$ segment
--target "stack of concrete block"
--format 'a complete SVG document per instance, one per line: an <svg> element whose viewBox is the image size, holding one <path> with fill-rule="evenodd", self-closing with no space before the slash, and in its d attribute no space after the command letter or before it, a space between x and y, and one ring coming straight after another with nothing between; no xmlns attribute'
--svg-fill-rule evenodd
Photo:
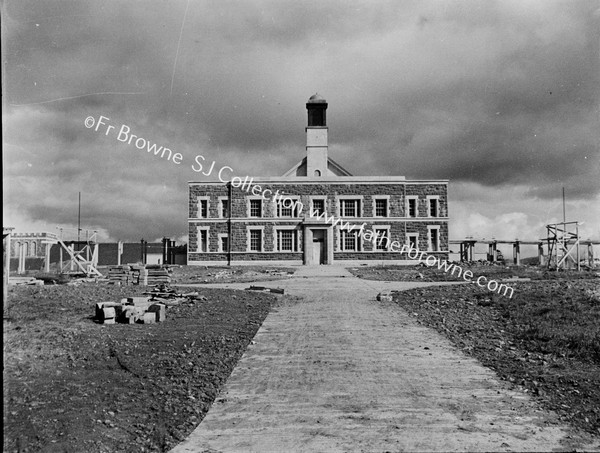
<svg viewBox="0 0 600 453"><path fill-rule="evenodd" d="M145 267L148 273L147 280L147 284L150 285L168 284L171 280L169 273L169 269L165 267L158 265L150 265Z"/></svg>
<svg viewBox="0 0 600 453"><path fill-rule="evenodd" d="M134 275L129 265L123 265L119 266L113 266L109 268L108 273L108 278L111 283L119 284L123 286L132 285L134 279Z"/></svg>
<svg viewBox="0 0 600 453"><path fill-rule="evenodd" d="M147 297L130 297L122 299L119 303L113 302L101 302L96 304L96 317L101 323L106 324L124 323L127 324L142 323L146 324L166 321L166 306L151 300Z"/></svg>
<svg viewBox="0 0 600 453"><path fill-rule="evenodd" d="M130 264L134 277L134 284L138 285L147 286L148 284L148 270L145 265L141 264Z"/></svg>
<svg viewBox="0 0 600 453"><path fill-rule="evenodd" d="M128 285L139 285L148 286L148 269L142 264L126 264L128 265L113 266L109 268L108 274L108 278L110 282L125 286Z"/></svg>

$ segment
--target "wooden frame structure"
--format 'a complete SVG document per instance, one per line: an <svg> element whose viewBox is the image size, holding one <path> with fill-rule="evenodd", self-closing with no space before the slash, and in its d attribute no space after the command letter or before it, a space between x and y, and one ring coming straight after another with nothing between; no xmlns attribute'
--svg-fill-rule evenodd
<svg viewBox="0 0 600 453"><path fill-rule="evenodd" d="M556 270L568 268L569 258L575 265L578 271L581 269L580 262L580 256L579 252L580 240L578 230L578 222L563 222L546 225L547 232L548 258L547 267L551 268L553 264ZM575 251L576 257L573 257L572 251ZM589 248L592 243L590 240Z"/></svg>

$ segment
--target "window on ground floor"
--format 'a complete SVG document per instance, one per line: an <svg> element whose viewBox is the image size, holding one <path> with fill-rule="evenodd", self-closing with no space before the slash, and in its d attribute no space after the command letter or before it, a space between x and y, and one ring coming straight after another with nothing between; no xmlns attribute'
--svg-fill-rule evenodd
<svg viewBox="0 0 600 453"><path fill-rule="evenodd" d="M293 252L298 251L298 239L297 230L277 230L276 237L277 242L276 245L276 250L283 252Z"/></svg>
<svg viewBox="0 0 600 453"><path fill-rule="evenodd" d="M249 230L249 245L250 251L262 252L262 230L258 229L251 229L253 230Z"/></svg>
<svg viewBox="0 0 600 453"><path fill-rule="evenodd" d="M383 229L384 228L375 228L374 230L376 235L375 240L375 250L386 251L388 250L389 240L389 231L387 228Z"/></svg>
<svg viewBox="0 0 600 453"><path fill-rule="evenodd" d="M354 230L350 231L344 230L340 230L340 247L342 251L359 251L359 244L358 231Z"/></svg>
<svg viewBox="0 0 600 453"><path fill-rule="evenodd" d="M439 228L430 228L429 230L428 247L428 251L439 251Z"/></svg>
<svg viewBox="0 0 600 453"><path fill-rule="evenodd" d="M407 236L407 246L412 250L419 250L418 237L418 233L408 233Z"/></svg>
<svg viewBox="0 0 600 453"><path fill-rule="evenodd" d="M208 230L204 229L199 229L198 232L198 252L202 252L204 253L208 252Z"/></svg>

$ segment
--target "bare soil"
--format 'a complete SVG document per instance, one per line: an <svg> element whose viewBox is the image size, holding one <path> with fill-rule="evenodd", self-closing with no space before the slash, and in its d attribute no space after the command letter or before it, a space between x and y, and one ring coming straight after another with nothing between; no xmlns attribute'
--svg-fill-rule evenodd
<svg viewBox="0 0 600 453"><path fill-rule="evenodd" d="M546 408L554 411L573 427L596 435L600 435L600 280L594 279L536 281L515 283L515 295L512 299L492 293L474 285L462 285L416 289L394 294L394 300L422 324L434 328L449 338L455 345L493 370L503 379L521 387L532 394Z"/></svg>
<svg viewBox="0 0 600 453"><path fill-rule="evenodd" d="M118 301L124 297L139 295L148 288L131 286L125 287L91 283L82 285L22 286L10 288L8 304L4 304L4 407L4 452L121 452L166 451L187 436L201 421L222 386L277 299L274 295L244 291L199 289L206 300L167 308L167 322L147 325L105 325L94 322L94 304L101 301Z"/></svg>
<svg viewBox="0 0 600 453"><path fill-rule="evenodd" d="M600 269L585 269L580 271L572 270L550 270L544 267L534 266L509 266L493 264L484 265L480 263L454 263L463 269L472 271L475 277L485 275L489 280L494 279L499 280L506 279L525 278L533 280L567 280L598 279L600 275ZM422 281L427 282L450 281L465 281L458 271L446 272L436 266L430 267L423 264L409 266L403 265L363 266L354 267L347 269L355 276L369 280L386 281Z"/></svg>

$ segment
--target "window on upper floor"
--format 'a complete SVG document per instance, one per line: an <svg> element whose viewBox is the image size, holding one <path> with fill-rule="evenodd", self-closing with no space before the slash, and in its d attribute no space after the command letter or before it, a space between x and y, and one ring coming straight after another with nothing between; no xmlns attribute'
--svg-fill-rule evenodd
<svg viewBox="0 0 600 453"><path fill-rule="evenodd" d="M386 199L375 199L375 216L378 217L387 217L388 215L388 200Z"/></svg>
<svg viewBox="0 0 600 453"><path fill-rule="evenodd" d="M439 215L439 200L436 198L430 198L429 201L429 216L432 217L438 217Z"/></svg>
<svg viewBox="0 0 600 453"><path fill-rule="evenodd" d="M221 199L220 203L221 203L220 209L221 217L224 218L228 218L229 216L229 200L227 199Z"/></svg>
<svg viewBox="0 0 600 453"><path fill-rule="evenodd" d="M360 199L341 199L340 202L340 217L360 217Z"/></svg>
<svg viewBox="0 0 600 453"><path fill-rule="evenodd" d="M208 218L208 200L206 199L199 199L198 202L198 218Z"/></svg>
<svg viewBox="0 0 600 453"><path fill-rule="evenodd" d="M413 217L413 218L418 216L418 200L415 196L414 198L407 198L407 211L408 217Z"/></svg>
<svg viewBox="0 0 600 453"><path fill-rule="evenodd" d="M249 216L252 217L262 217L262 200L258 199L254 199L250 200L250 209Z"/></svg>
<svg viewBox="0 0 600 453"><path fill-rule="evenodd" d="M277 201L277 217L298 217L300 213L302 208L301 209L302 203L298 200L287 198L285 199L281 199Z"/></svg>
<svg viewBox="0 0 600 453"><path fill-rule="evenodd" d="M313 201L312 199L312 204L311 215L314 216L319 216L325 213L325 200L323 199L314 199Z"/></svg>

